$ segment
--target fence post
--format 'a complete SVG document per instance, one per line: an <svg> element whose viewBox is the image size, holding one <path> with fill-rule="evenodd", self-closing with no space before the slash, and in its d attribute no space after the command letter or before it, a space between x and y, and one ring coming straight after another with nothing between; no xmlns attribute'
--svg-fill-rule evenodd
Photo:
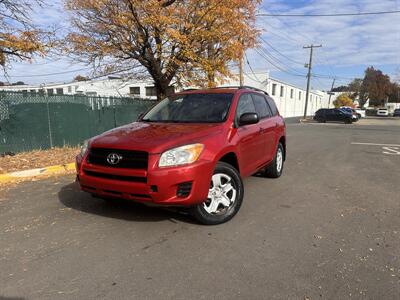
<svg viewBox="0 0 400 300"><path fill-rule="evenodd" d="M114 119L114 128L118 127L117 126L116 113L116 111L115 99L114 97L110 98L112 97L109 98L112 100L113 113Z"/></svg>
<svg viewBox="0 0 400 300"><path fill-rule="evenodd" d="M51 122L50 117L49 100L48 96L45 92L46 103L47 109L48 127L49 135L50 148L53 148L53 141L52 137Z"/></svg>

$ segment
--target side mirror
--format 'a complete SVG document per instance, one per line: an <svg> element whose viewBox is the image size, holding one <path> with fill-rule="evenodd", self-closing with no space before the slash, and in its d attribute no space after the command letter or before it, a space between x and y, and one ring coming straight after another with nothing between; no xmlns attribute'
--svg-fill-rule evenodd
<svg viewBox="0 0 400 300"><path fill-rule="evenodd" d="M241 115L239 119L239 126L249 125L251 124L255 124L259 122L259 118L257 114L258 113L245 113Z"/></svg>
<svg viewBox="0 0 400 300"><path fill-rule="evenodd" d="M137 120L137 121L141 121L141 120L143 117L145 113L143 112L142 112L138 115Z"/></svg>

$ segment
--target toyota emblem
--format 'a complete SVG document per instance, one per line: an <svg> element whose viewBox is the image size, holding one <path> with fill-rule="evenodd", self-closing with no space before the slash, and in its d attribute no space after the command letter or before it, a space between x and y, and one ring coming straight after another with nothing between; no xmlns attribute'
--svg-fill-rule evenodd
<svg viewBox="0 0 400 300"><path fill-rule="evenodd" d="M111 165L115 165L119 163L122 159L122 156L116 153L110 153L107 157L107 162Z"/></svg>

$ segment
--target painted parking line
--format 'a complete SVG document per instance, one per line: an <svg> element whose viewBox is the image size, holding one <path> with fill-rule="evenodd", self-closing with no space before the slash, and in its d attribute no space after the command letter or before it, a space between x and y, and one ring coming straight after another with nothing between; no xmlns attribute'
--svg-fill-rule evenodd
<svg viewBox="0 0 400 300"><path fill-rule="evenodd" d="M382 148L382 154L389 155L399 155L400 157L400 145L398 144L387 144L369 143L361 143L353 142L352 145L374 146L377 146Z"/></svg>
<svg viewBox="0 0 400 300"><path fill-rule="evenodd" d="M362 143L354 142L350 144L355 145L364 145L379 146L394 147L400 147L400 145L398 144L385 144L369 143Z"/></svg>

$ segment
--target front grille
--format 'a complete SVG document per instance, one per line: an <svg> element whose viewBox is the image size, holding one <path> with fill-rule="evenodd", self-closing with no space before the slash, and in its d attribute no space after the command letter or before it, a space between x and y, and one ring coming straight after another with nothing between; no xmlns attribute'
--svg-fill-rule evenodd
<svg viewBox="0 0 400 300"><path fill-rule="evenodd" d="M146 183L148 178L144 177L126 176L110 174L106 173L95 172L93 171L84 170L84 173L89 176L107 179L117 180L122 181L135 182Z"/></svg>
<svg viewBox="0 0 400 300"><path fill-rule="evenodd" d="M148 152L139 151L123 150L100 148L92 148L89 150L89 154L87 158L87 162L95 165L106 166L116 168L141 169L147 170L148 162ZM116 154L121 157L119 162L115 164L111 164L107 161L107 157L111 154Z"/></svg>
<svg viewBox="0 0 400 300"><path fill-rule="evenodd" d="M178 185L177 194L178 197L186 197L190 195L192 187L192 182L186 182Z"/></svg>

